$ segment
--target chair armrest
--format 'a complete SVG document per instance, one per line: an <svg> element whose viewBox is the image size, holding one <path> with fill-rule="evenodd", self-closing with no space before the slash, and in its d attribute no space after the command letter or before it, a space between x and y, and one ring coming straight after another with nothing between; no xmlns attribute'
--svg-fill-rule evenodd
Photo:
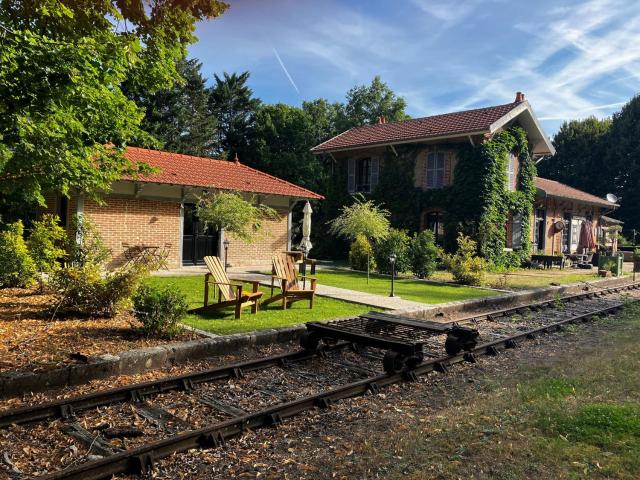
<svg viewBox="0 0 640 480"><path fill-rule="evenodd" d="M242 285L237 283L223 282L218 282L214 280L206 282L215 285L226 285L236 287L241 287Z"/></svg>

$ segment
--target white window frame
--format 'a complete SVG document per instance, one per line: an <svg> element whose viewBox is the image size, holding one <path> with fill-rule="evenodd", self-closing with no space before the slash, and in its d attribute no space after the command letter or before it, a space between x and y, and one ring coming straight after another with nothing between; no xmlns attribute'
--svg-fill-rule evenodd
<svg viewBox="0 0 640 480"><path fill-rule="evenodd" d="M507 191L516 191L516 156L512 153L510 153L507 165Z"/></svg>
<svg viewBox="0 0 640 480"><path fill-rule="evenodd" d="M445 180L446 160L447 152L439 150L435 150L428 153L426 157L425 168L425 189L435 189L445 187ZM430 160L433 160L434 164L432 168L429 167ZM441 166L438 165L438 160L442 160Z"/></svg>

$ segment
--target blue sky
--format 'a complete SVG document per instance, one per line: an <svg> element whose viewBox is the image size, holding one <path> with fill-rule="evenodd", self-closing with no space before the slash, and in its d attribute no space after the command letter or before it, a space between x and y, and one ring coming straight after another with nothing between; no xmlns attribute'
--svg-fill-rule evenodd
<svg viewBox="0 0 640 480"><path fill-rule="evenodd" d="M640 0L585 0L581 1L513 0L228 0L232 7L221 18L199 24L196 33L200 41L190 48L190 55L203 61L203 74L210 78L216 73L251 71L250 85L257 96L267 102L300 105L302 101L323 97L332 101L343 100L347 90L357 84L367 84L377 74L408 102L408 114L417 117L513 101L517 90L524 92L548 134L552 135L563 121L593 115L604 117L617 110L640 89Z"/></svg>

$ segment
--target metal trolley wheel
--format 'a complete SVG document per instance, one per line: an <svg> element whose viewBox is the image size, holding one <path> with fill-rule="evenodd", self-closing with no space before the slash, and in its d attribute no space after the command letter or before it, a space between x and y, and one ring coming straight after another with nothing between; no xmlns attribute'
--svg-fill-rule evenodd
<svg viewBox="0 0 640 480"><path fill-rule="evenodd" d="M320 335L316 332L304 331L300 337L300 344L303 349L309 351L313 351L317 350L319 346L322 339Z"/></svg>
<svg viewBox="0 0 640 480"><path fill-rule="evenodd" d="M417 365L421 363L423 359L423 355L419 354L408 356L392 350L388 350L385 354L383 360L383 367L386 373L393 374L401 373L402 371L414 369Z"/></svg>

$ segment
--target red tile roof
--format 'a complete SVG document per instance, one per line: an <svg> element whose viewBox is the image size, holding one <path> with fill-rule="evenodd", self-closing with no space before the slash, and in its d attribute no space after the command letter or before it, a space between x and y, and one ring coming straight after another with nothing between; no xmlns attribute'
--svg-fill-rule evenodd
<svg viewBox="0 0 640 480"><path fill-rule="evenodd" d="M539 177L535 177L535 186L550 196L559 198L568 199L600 206L612 208L617 206L617 204L612 203L605 199L574 188L556 181Z"/></svg>
<svg viewBox="0 0 640 480"><path fill-rule="evenodd" d="M140 148L134 147L127 147L124 154L126 158L133 162L142 162L161 169L158 173L150 174L135 180L142 182L167 184L240 191L312 199L323 199L323 196L276 177L257 170L242 164L231 161L207 158Z"/></svg>
<svg viewBox="0 0 640 480"><path fill-rule="evenodd" d="M514 102L507 104L458 112L387 123L381 123L352 128L338 135L311 149L315 153L330 151L338 151L350 148L402 142L476 132L481 133L489 132L491 125L523 102Z"/></svg>

